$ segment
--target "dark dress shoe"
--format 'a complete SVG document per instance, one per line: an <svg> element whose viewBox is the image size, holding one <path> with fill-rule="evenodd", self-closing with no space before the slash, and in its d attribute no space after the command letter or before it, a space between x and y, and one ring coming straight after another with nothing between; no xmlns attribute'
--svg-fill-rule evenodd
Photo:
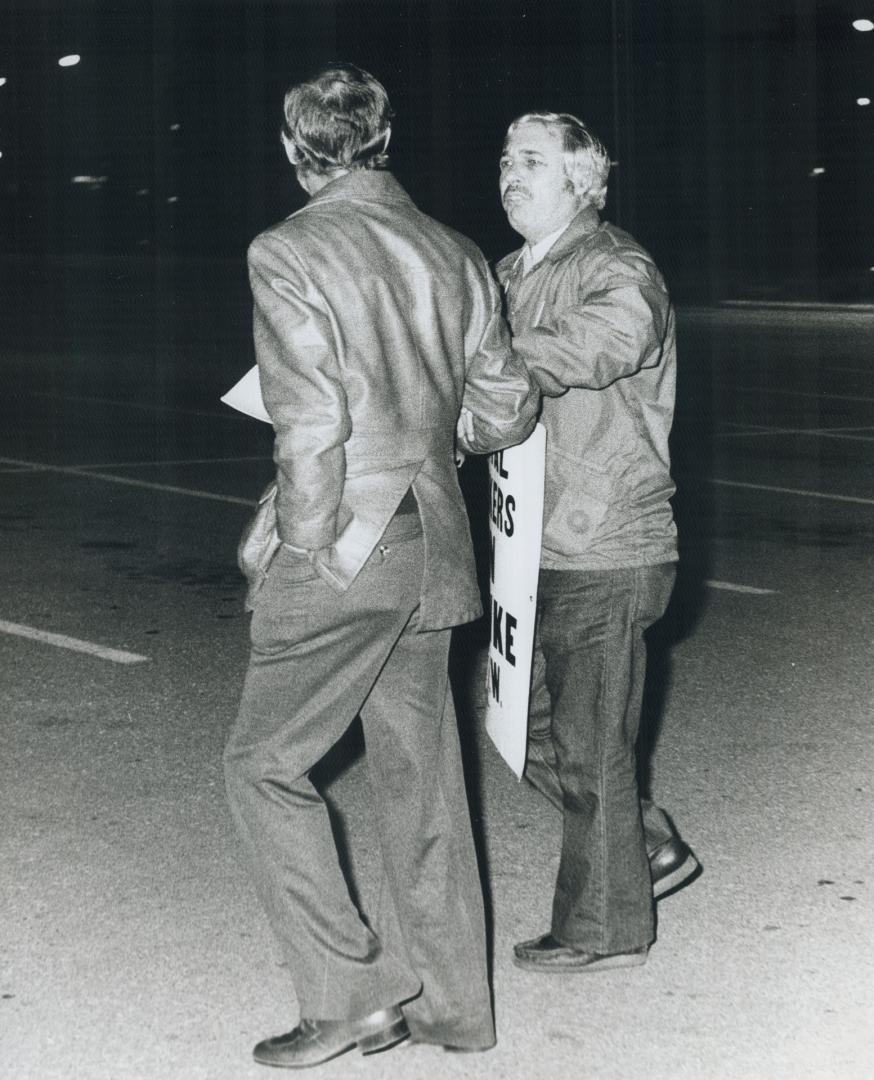
<svg viewBox="0 0 874 1080"><path fill-rule="evenodd" d="M288 1068L304 1068L319 1065L356 1047L365 1055L387 1049L408 1037L409 1031L400 1007L392 1006L356 1020L319 1020L301 1019L297 1027L287 1034L262 1041L255 1046L253 1055L256 1062L267 1065Z"/></svg>
<svg viewBox="0 0 874 1080"><path fill-rule="evenodd" d="M547 972L566 973L585 971L590 972L643 965L646 961L649 945L626 952L607 954L582 951L562 944L549 933L538 938L517 944L514 948L514 962L518 967L528 970Z"/></svg>
<svg viewBox="0 0 874 1080"><path fill-rule="evenodd" d="M675 836L666 841L653 850L648 856L653 885L653 898L657 899L679 890L700 875L701 867L691 850L680 838Z"/></svg>

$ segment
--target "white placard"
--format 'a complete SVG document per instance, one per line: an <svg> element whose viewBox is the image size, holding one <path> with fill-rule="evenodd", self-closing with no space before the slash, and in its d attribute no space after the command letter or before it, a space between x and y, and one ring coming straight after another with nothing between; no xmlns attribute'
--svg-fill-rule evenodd
<svg viewBox="0 0 874 1080"><path fill-rule="evenodd" d="M231 407L245 414L271 424L270 417L266 410L262 398L257 364L251 368L220 400Z"/></svg>
<svg viewBox="0 0 874 1080"><path fill-rule="evenodd" d="M521 778L525 766L531 669L542 532L546 438L545 429L539 423L525 443L491 455L489 461L490 569L491 580L490 611L490 641L487 662L487 695L486 728L497 749L515 774Z"/></svg>

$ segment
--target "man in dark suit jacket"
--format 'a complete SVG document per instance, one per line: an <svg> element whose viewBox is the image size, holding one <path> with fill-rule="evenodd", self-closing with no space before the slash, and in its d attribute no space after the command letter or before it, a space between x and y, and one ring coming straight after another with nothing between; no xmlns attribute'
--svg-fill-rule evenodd
<svg viewBox="0 0 874 1080"><path fill-rule="evenodd" d="M456 476L456 427L463 451L489 452L520 441L533 426L539 396L511 353L498 293L483 256L471 242L420 212L385 167L391 115L385 90L371 75L340 64L287 92L283 138L289 159L310 200L302 210L258 236L249 251L256 352L263 398L275 429L276 494L265 505L275 516L259 534L266 538L251 630L252 647L241 707L225 756L230 806L255 869L258 889L293 976L302 1019L292 1032L256 1046L256 1061L288 1067L312 1066L356 1046L366 1053L388 1047L405 1037L465 1049L487 1049L495 1040L487 977L482 900L471 834L447 664L451 627L478 617L481 611L468 524ZM383 873L379 910L369 926L359 917L341 873L326 807L308 774L359 714L362 719Z"/></svg>

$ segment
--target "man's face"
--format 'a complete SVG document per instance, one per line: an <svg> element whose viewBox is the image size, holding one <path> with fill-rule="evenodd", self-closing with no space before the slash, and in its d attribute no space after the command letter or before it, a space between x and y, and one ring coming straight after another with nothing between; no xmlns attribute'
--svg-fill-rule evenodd
<svg viewBox="0 0 874 1080"><path fill-rule="evenodd" d="M506 139L500 163L500 190L502 203L511 226L532 245L569 222L581 208L582 202L571 190L564 168L561 137L541 122L530 121L520 125Z"/></svg>

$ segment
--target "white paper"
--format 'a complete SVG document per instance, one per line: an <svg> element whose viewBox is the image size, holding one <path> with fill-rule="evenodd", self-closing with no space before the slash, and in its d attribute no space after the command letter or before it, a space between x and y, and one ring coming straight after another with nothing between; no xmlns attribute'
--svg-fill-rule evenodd
<svg viewBox="0 0 874 1080"><path fill-rule="evenodd" d="M262 398L258 370L257 366L253 366L220 400L224 403L237 410L256 419L269 423L271 420L265 408Z"/></svg>
<svg viewBox="0 0 874 1080"><path fill-rule="evenodd" d="M486 728L497 749L515 774L521 778L525 766L528 725L528 709L543 517L546 432L539 423L524 443L489 457L490 572L491 576L490 616L490 642L487 663L487 695Z"/></svg>

